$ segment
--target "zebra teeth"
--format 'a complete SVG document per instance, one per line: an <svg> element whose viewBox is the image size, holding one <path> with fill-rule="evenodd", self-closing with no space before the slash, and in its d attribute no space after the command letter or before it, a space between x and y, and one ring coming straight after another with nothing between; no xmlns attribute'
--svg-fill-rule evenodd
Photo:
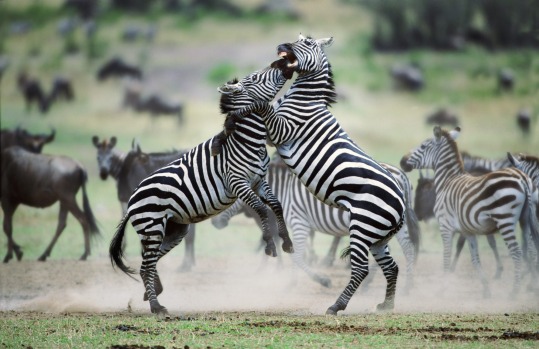
<svg viewBox="0 0 539 349"><path fill-rule="evenodd" d="M297 60L292 63L288 63L287 66L289 68L294 68L298 66L298 62Z"/></svg>

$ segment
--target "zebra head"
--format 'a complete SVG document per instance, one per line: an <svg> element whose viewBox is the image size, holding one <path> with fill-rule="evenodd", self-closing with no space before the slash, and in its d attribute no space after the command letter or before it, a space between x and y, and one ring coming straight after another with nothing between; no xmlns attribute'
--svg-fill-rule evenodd
<svg viewBox="0 0 539 349"><path fill-rule="evenodd" d="M283 62L286 62L286 66L293 69L300 74L302 73L317 72L323 69L323 67L327 62L323 48L332 44L333 38L316 39L309 37L305 37L300 34L298 40L293 43L285 43L278 46L277 51Z"/></svg>
<svg viewBox="0 0 539 349"><path fill-rule="evenodd" d="M114 155L113 148L115 147L117 140L114 136L109 140L105 139L100 142L98 136L93 136L92 141L94 145L97 149L97 160L101 179L106 180L111 171Z"/></svg>
<svg viewBox="0 0 539 349"><path fill-rule="evenodd" d="M411 171L413 169L435 169L437 161L446 153L448 153L443 150L449 147L455 147L456 145L455 141L458 137L460 133L460 126L451 131L442 130L439 126L435 126L433 130L434 136L422 142L420 146L402 158L400 163L403 170L407 172Z"/></svg>
<svg viewBox="0 0 539 349"><path fill-rule="evenodd" d="M221 98L220 102L221 112L225 114L231 111L253 103L255 101L271 101L285 84L288 79L281 69L268 67L254 72L240 80L234 79L219 87L218 90L221 94Z"/></svg>

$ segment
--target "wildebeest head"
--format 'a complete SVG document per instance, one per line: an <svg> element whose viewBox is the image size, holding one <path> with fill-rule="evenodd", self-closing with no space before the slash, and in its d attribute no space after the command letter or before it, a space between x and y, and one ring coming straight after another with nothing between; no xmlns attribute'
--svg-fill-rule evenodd
<svg viewBox="0 0 539 349"><path fill-rule="evenodd" d="M110 140L105 139L100 142L98 136L93 136L92 141L98 152L97 155L97 160L101 179L106 180L111 171L114 155L113 150L117 142L117 138L114 136L110 138Z"/></svg>
<svg viewBox="0 0 539 349"><path fill-rule="evenodd" d="M52 129L49 134L32 134L24 129L18 127L14 130L1 130L1 151L11 146L19 146L31 152L36 153L41 153L44 145L53 141L55 137L55 129Z"/></svg>

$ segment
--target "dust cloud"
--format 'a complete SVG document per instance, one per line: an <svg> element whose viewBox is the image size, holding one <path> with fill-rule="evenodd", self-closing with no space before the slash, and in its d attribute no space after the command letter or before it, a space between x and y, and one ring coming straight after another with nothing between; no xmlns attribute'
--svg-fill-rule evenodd
<svg viewBox="0 0 539 349"><path fill-rule="evenodd" d="M323 287L313 281L303 272L294 268L290 256L284 255L282 259L266 257L261 253L222 257L197 256L197 263L191 272L179 271L183 256L167 256L159 262L158 269L165 289L158 299L174 315L197 312L232 311L287 312L293 314L308 314L321 315L337 298L348 282L349 270L343 261L336 261L334 267L321 267L313 264L314 269L330 277L332 281L332 288ZM136 313L149 313L149 304L143 301L143 284L112 268L107 256L99 256L85 262L68 260L52 260L45 263L27 260L0 265L0 311L33 311L57 313L95 313L132 311ZM421 251L414 276L414 286L407 295L404 289L406 274L404 261L395 256L400 268L398 288L394 311L398 313L427 312L462 312L489 313L531 311L539 311L537 287L534 292L528 290L530 275L524 276L521 290L517 297L510 296L513 283L513 265L509 256L503 259L505 269L501 279L493 280L494 266L484 263L485 272L490 276L491 298L483 298L481 285L476 277L468 256L462 256L456 271L449 274L441 273L441 254L432 252ZM374 312L376 305L382 301L385 293L385 280L381 271L370 271L373 280L368 289L362 285L350 302L348 307L342 314L361 314ZM129 257L128 264L136 268L140 265L140 257Z"/></svg>

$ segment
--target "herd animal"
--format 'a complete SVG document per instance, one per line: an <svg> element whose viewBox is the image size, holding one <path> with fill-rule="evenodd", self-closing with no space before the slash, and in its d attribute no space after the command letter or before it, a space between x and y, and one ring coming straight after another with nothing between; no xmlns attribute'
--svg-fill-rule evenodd
<svg viewBox="0 0 539 349"><path fill-rule="evenodd" d="M303 258L315 230L335 237L327 259L333 260L341 237L348 236L350 242L343 255L350 258L350 281L325 314L334 315L346 309L351 298L369 273L368 256L370 251L387 282L384 300L377 307L377 311L391 311L394 307L399 268L390 253L388 244L394 235L403 249L407 263L406 291L412 290L414 268L418 257L420 236L418 221L433 217L437 220L443 243L443 264L445 272L453 269L464 242L469 243L473 263L486 298L490 295L489 282L481 267L476 236L486 235L498 259L493 233L501 234L514 264L513 297L520 291L523 261L533 281L539 268L539 164L535 156L507 154L507 159L482 163L484 172L473 175L467 161L479 167L481 160L460 152L456 140L461 130L455 117L448 120L445 109L443 123L433 117L426 121L436 124L452 124L455 128L449 132L435 125L433 135L401 160L402 170L434 170L433 180L420 175L417 192L414 200L409 179L401 169L378 161L367 154L346 132L329 109L336 99L332 67L325 53L333 38L317 39L300 35L297 41L278 45L277 50L280 59L240 80L234 79L219 88L221 112L226 115L223 131L191 149L162 153L144 153L136 142L128 152L118 151L116 137L101 140L95 135L91 140L96 150L100 179L110 176L116 181L117 196L122 208L122 217L108 248L112 266L132 276L136 271L124 263L125 231L129 222L140 238L142 261L139 272L152 313L168 317L168 310L157 300L164 287L156 268L158 261L184 239L187 251L183 269L188 270L194 266L194 225L211 217L216 226L225 226L228 219L238 212L249 212L260 226L267 256L277 256L276 237L282 238L282 250L291 254L295 264L323 286L331 286L330 278L313 270ZM21 128L2 131L0 200L4 215L4 231L8 239L5 263L23 256L22 248L13 240L13 215L19 204L42 208L60 202L58 225L52 240L38 260L45 262L66 226L67 213L72 213L82 227L84 242L83 261L90 255L92 239L100 233L86 192L87 171L79 162L66 156L41 154L43 146L53 141L56 134L32 134ZM37 80L21 73L18 84L29 109L33 103L45 112L52 101L73 99L74 93L68 79L56 78L51 94L47 97ZM144 98L130 90L123 104L139 111L181 115L182 106L167 105L156 98ZM96 72L99 82L114 77L143 78L142 70L114 57ZM293 74L297 76L287 92L274 102L275 96ZM407 88L418 91L424 85L415 72ZM275 145L277 160L270 161L266 148L267 141ZM452 239L458 234L457 252L451 265ZM395 68L391 74L402 84L402 71ZM517 224L522 228L522 244L517 240ZM82 210L75 196L82 188Z"/></svg>

